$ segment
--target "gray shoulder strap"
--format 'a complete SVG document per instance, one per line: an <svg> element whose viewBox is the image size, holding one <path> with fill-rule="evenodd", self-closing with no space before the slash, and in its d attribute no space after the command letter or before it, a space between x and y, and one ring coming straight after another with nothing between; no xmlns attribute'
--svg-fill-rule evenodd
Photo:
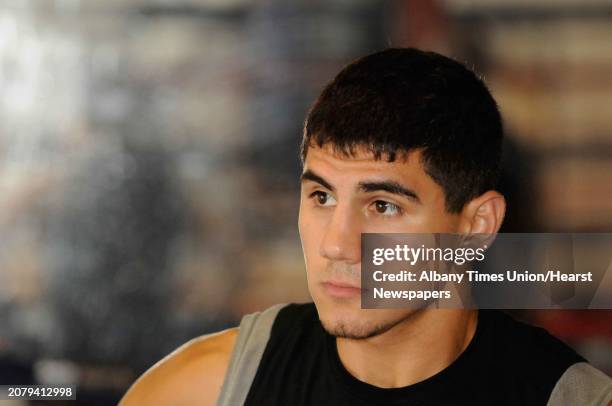
<svg viewBox="0 0 612 406"><path fill-rule="evenodd" d="M232 406L243 405L245 401L270 336L272 326L277 314L287 304L278 304L259 312L248 314L243 317L239 326L239 330L235 345L231 355L224 382L216 406Z"/></svg>
<svg viewBox="0 0 612 406"><path fill-rule="evenodd" d="M581 362L573 365L566 370L554 387L548 402L547 406L575 405L588 406L608 406L612 400L612 379L604 373L585 362Z"/></svg>

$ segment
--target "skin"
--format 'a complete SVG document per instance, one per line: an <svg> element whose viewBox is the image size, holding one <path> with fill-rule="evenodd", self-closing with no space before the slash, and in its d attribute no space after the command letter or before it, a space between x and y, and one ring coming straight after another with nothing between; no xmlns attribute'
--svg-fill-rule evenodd
<svg viewBox="0 0 612 406"><path fill-rule="evenodd" d="M329 333L337 337L336 342L340 357L347 370L364 382L386 388L406 386L424 380L450 365L469 343L476 329L477 312L473 310L452 309L360 309L360 295L340 298L328 289L330 283L360 287L361 233L497 233L503 219L505 208L504 198L496 191L489 191L466 204L460 213L450 213L446 210L444 191L426 172L422 164L420 151L413 151L394 162L375 160L372 153L362 148L349 158L337 154L329 147L309 148L302 177L299 228L306 265L309 289L323 326Z"/></svg>
<svg viewBox="0 0 612 406"><path fill-rule="evenodd" d="M406 386L424 380L450 365L469 343L476 329L477 315L475 310L447 309L361 309L358 295L340 298L330 293L330 283L360 287L360 234L384 232L443 233L479 233L496 234L506 213L504 197L494 191L489 191L468 202L459 213L446 212L444 192L426 172L422 164L420 151L412 151L394 162L376 160L369 151L360 148L350 157L338 155L329 146L309 147L302 174L300 208L298 224L306 264L309 289L324 328L335 337L340 359L349 372L362 381L383 388ZM155 404L162 405L214 405L217 400L238 331L234 328L192 340L159 362L136 381L121 401L121 405Z"/></svg>
<svg viewBox="0 0 612 406"><path fill-rule="evenodd" d="M211 406L215 404L219 394L238 332L238 328L232 328L224 331L199 337L188 342L161 360L142 375L131 387L120 402L121 406L144 405L172 405L179 406L198 405Z"/></svg>

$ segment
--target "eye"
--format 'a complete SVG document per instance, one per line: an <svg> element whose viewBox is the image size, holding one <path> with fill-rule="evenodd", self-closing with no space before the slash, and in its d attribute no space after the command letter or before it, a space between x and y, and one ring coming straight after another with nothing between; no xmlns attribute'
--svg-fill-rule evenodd
<svg viewBox="0 0 612 406"><path fill-rule="evenodd" d="M328 193L321 191L314 191L310 196L310 198L313 198L318 206L333 206L336 202L334 198Z"/></svg>
<svg viewBox="0 0 612 406"><path fill-rule="evenodd" d="M374 207L377 213L386 216L390 216L399 215L403 212L400 207L392 203L380 200L374 201Z"/></svg>

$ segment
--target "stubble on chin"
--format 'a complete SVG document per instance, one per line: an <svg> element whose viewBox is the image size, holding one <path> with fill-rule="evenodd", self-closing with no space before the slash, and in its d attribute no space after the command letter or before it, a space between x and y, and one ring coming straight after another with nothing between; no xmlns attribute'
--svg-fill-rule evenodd
<svg viewBox="0 0 612 406"><path fill-rule="evenodd" d="M330 321L320 319L322 326L327 333L337 338L341 338L357 340L362 340L377 336L388 331L401 322L405 319L396 320L383 323L366 324L360 325L342 320Z"/></svg>

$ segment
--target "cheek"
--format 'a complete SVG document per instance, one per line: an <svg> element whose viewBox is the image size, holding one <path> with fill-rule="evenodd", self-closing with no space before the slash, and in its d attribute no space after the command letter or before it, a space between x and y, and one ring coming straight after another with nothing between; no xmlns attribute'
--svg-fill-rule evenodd
<svg viewBox="0 0 612 406"><path fill-rule="evenodd" d="M449 214L445 211L441 211L436 214L438 215L432 216L431 232L446 233L453 233L457 232L458 228L458 216Z"/></svg>
<svg viewBox="0 0 612 406"><path fill-rule="evenodd" d="M456 224L454 218L438 214L434 214L434 215L423 218L421 222L415 225L411 232L420 233L455 233L457 229Z"/></svg>
<svg viewBox="0 0 612 406"><path fill-rule="evenodd" d="M415 213L411 220L412 220L412 226L410 232L423 233L452 233L456 232L458 228L459 216L447 212L443 204L432 204L423 207Z"/></svg>
<svg viewBox="0 0 612 406"><path fill-rule="evenodd" d="M308 270L309 263L316 259L318 255L319 239L321 233L321 229L317 217L313 215L311 208L304 207L304 203L301 203L298 219L298 228L306 265Z"/></svg>

